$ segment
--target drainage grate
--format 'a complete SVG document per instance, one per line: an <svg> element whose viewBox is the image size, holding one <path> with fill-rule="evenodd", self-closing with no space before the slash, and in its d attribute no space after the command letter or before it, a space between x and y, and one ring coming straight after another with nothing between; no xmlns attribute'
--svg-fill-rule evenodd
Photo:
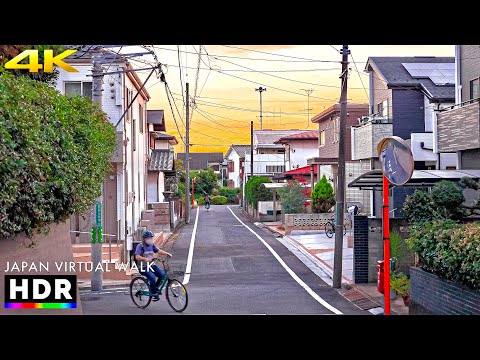
<svg viewBox="0 0 480 360"><path fill-rule="evenodd" d="M379 304L375 302L369 297L363 293L355 289L351 289L344 292L342 294L345 298L354 304L358 307L363 310L367 310L373 308L379 307Z"/></svg>

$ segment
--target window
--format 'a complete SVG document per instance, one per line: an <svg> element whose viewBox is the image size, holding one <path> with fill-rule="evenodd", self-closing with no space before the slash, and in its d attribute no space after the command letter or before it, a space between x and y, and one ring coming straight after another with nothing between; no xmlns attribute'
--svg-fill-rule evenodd
<svg viewBox="0 0 480 360"><path fill-rule="evenodd" d="M339 140L339 117L336 118L332 120L333 124L333 143L338 142Z"/></svg>
<svg viewBox="0 0 480 360"><path fill-rule="evenodd" d="M76 82L65 82L65 95L70 96L78 96L82 95L89 98L90 99L92 99L92 82L84 82L78 81Z"/></svg>
<svg viewBox="0 0 480 360"><path fill-rule="evenodd" d="M323 130L320 132L319 141L319 146L322 147L325 145L325 130Z"/></svg>
<svg viewBox="0 0 480 360"><path fill-rule="evenodd" d="M378 104L377 105L377 112L378 116L388 117L388 100L385 100Z"/></svg>
<svg viewBox="0 0 480 360"><path fill-rule="evenodd" d="M235 167L234 161L230 160L228 162L228 172L233 172Z"/></svg>
<svg viewBox="0 0 480 360"><path fill-rule="evenodd" d="M480 94L479 93L479 78L470 81L470 98L471 100L479 98Z"/></svg>
<svg viewBox="0 0 480 360"><path fill-rule="evenodd" d="M284 166L282 165L267 165L266 168L266 172L269 173L277 173L284 172Z"/></svg>
<svg viewBox="0 0 480 360"><path fill-rule="evenodd" d="M144 129L144 111L142 105L139 104L139 130L143 135Z"/></svg>

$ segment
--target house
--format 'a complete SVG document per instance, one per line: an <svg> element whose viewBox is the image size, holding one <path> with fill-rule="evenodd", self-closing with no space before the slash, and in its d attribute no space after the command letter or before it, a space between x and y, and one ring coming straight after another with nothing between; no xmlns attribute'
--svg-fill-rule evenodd
<svg viewBox="0 0 480 360"><path fill-rule="evenodd" d="M236 187L242 187L243 183L244 167L245 157L250 155L250 145L239 145L231 145L226 153L225 158L227 161L227 186Z"/></svg>
<svg viewBox="0 0 480 360"><path fill-rule="evenodd" d="M439 153L434 151L434 133L436 126L436 113L443 108L450 106L455 100L454 75L454 57L370 57L367 62L365 70L369 73L370 80L369 115L359 119L358 125L351 128L351 155L354 160L370 161L370 169L381 169L376 147L379 141L386 136L397 136L407 141L410 145L413 155L416 169L420 170L437 169L454 169L456 165L456 154L445 152ZM401 211L405 198L414 190L400 187L396 187L391 190L391 217L402 217ZM375 193L372 197L372 215L381 216L381 194Z"/></svg>
<svg viewBox="0 0 480 360"><path fill-rule="evenodd" d="M163 191L170 191L171 184L176 183L176 177L174 155L174 151L173 146L179 144L175 136L169 135L161 131L166 131L164 115L164 110L147 110L147 121L148 131L150 136L149 143L149 149L150 149L148 166L147 189L147 199L148 203L162 202L166 201Z"/></svg>
<svg viewBox="0 0 480 360"><path fill-rule="evenodd" d="M455 49L455 106L439 112L437 118L436 149L439 152L450 152L456 156L456 169L480 169L480 105L479 100L480 94L479 90L480 74L480 45L458 45Z"/></svg>
<svg viewBox="0 0 480 360"><path fill-rule="evenodd" d="M255 176L268 176L270 177L290 169L289 164L286 159L285 148L285 144L275 143L281 138L287 136L305 132L305 130L296 130L254 130L253 135L253 145L254 149L253 164L253 172ZM245 157L245 169L247 169L244 174L245 177L250 176L250 157Z"/></svg>
<svg viewBox="0 0 480 360"><path fill-rule="evenodd" d="M317 151L315 155L307 159L307 165L313 167L318 166L319 168L317 179L314 183L318 182L318 177L325 177L331 182L335 192L337 191L338 163L340 119L340 104L334 104L312 118L312 122L318 124L318 134ZM358 118L367 115L369 107L368 104L347 104L347 113L345 135L345 178L346 184L370 169L370 163L366 161L352 159L351 154L351 141L350 128L358 124ZM359 206L361 212L366 213L370 213L370 194L360 190L346 187L346 199L347 205L353 203Z"/></svg>
<svg viewBox="0 0 480 360"><path fill-rule="evenodd" d="M210 167L216 174L219 185L223 184L222 183L222 172L221 168L224 161L223 152L190 152L190 170L206 170ZM177 153L177 159L183 161L183 166L185 169L185 153Z"/></svg>
<svg viewBox="0 0 480 360"><path fill-rule="evenodd" d="M147 105L151 95L142 87L143 83L127 60L120 55L115 54L102 50L104 57L108 59L108 66L104 66L104 71L108 68L108 72L119 72L115 74L105 75L103 79L102 109L111 123L116 125L123 113L127 110L123 119L116 128L117 138L117 146L111 158L112 171L107 175L103 185L102 200L102 215L103 233L114 241L131 244L142 219L142 214L147 208L147 167L150 150L148 141L150 137L147 125ZM92 88L92 55L88 50L78 52L64 60L76 68L79 72L69 72L59 69L59 74L56 86L57 90L67 95L83 95L91 98ZM77 214L71 217L71 230L76 231L72 236L72 242L89 242L92 224L94 220L93 211L85 217ZM128 106L138 92L139 93L132 105Z"/></svg>
<svg viewBox="0 0 480 360"><path fill-rule="evenodd" d="M318 154L318 142L319 134L318 130L311 130L281 137L281 138L273 143L278 144L285 144L286 166L290 169L297 169L307 165L307 158L313 157Z"/></svg>

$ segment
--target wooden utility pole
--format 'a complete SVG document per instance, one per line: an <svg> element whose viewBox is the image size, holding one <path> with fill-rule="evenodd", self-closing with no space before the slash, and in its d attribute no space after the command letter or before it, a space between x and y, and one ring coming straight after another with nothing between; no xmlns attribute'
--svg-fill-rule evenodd
<svg viewBox="0 0 480 360"><path fill-rule="evenodd" d="M250 147L251 157L250 172L250 176L253 177L253 168L254 170L253 163L253 137L254 123L255 122L251 121L251 142Z"/></svg>
<svg viewBox="0 0 480 360"><path fill-rule="evenodd" d="M348 45L343 45L341 52L342 56L341 90L340 107L339 136L337 189L336 196L335 246L334 255L333 284L333 288L341 288L343 251L344 215L345 206L344 202L345 196L345 136L346 128L347 106L347 91L348 69L348 56L350 52L348 49Z"/></svg>

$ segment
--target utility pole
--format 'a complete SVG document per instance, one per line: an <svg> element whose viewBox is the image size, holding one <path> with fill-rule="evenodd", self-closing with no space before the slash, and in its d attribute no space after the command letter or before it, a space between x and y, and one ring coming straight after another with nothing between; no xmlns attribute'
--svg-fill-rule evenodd
<svg viewBox="0 0 480 360"><path fill-rule="evenodd" d="M102 265L102 261L103 235L101 218L102 200L102 193L96 200L95 210L92 209L92 218L91 243L91 259L93 269L91 273L91 291L100 291L103 287L103 272L100 268ZM92 100L98 104L100 111L102 111L102 95L103 72L101 64L102 56L101 47L96 47L93 53L92 60L93 64L92 71ZM103 193L103 188L100 192Z"/></svg>
<svg viewBox="0 0 480 360"><path fill-rule="evenodd" d="M348 45L343 45L341 53L342 57L341 89L340 106L339 136L338 163L338 173L336 199L336 207L335 242L334 259L333 282L333 288L341 288L342 265L343 255L343 240L345 197L345 137L347 110L347 90L348 68L348 56L350 52L348 49Z"/></svg>
<svg viewBox="0 0 480 360"><path fill-rule="evenodd" d="M191 204L190 197L190 178L189 173L190 169L189 146L189 132L190 128L189 119L189 84L187 81L186 86L186 122L185 145L185 160L186 182L186 192L185 197L186 195L185 202L186 209L185 216L185 222L188 224L190 221L190 208Z"/></svg>
<svg viewBox="0 0 480 360"><path fill-rule="evenodd" d="M262 119L263 121L262 106L262 92L266 91L268 89L260 87L258 88L256 88L255 91L259 91L260 95L260 130L263 130L263 124Z"/></svg>
<svg viewBox="0 0 480 360"><path fill-rule="evenodd" d="M251 140L250 149L251 153L250 176L253 177L254 170L253 163L253 137L254 123L255 122L251 121Z"/></svg>
<svg viewBox="0 0 480 360"><path fill-rule="evenodd" d="M310 117L309 113L311 109L310 110L309 104L309 100L310 94L315 90L313 89L299 89L305 91L307 95L307 130L309 127L310 121Z"/></svg>

